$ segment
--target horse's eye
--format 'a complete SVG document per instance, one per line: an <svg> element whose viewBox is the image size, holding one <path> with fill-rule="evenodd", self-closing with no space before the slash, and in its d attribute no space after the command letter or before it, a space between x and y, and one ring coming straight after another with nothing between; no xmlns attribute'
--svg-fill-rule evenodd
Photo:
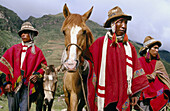
<svg viewBox="0 0 170 111"><path fill-rule="evenodd" d="M86 34L86 30L85 31L84 29L83 34Z"/></svg>
<svg viewBox="0 0 170 111"><path fill-rule="evenodd" d="M63 33L65 36L65 31L63 29Z"/></svg>

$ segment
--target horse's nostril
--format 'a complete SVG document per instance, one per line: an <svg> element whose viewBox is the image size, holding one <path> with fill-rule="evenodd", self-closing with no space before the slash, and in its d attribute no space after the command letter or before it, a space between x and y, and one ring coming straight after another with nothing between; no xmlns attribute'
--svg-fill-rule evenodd
<svg viewBox="0 0 170 111"><path fill-rule="evenodd" d="M68 65L74 65L74 63L68 63Z"/></svg>
<svg viewBox="0 0 170 111"><path fill-rule="evenodd" d="M44 100L46 105L48 105L48 101L47 98Z"/></svg>
<svg viewBox="0 0 170 111"><path fill-rule="evenodd" d="M69 60L63 64L65 65L65 66L68 70L69 71L75 71L76 70L77 62L78 61L73 60Z"/></svg>

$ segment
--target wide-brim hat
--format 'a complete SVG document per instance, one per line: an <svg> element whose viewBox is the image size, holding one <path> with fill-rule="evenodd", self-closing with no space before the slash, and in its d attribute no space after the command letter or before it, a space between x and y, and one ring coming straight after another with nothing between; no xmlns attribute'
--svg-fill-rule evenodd
<svg viewBox="0 0 170 111"><path fill-rule="evenodd" d="M144 54L145 52L146 54L146 49L147 49L154 45L158 45L160 47L162 44L160 41L156 40L150 36L146 36L148 37L145 37L143 44L143 48L142 46L139 52Z"/></svg>
<svg viewBox="0 0 170 111"><path fill-rule="evenodd" d="M131 20L132 18L132 16L124 14L124 13L120 7L117 6L115 7L110 10L109 10L108 14L108 18L104 24L105 29L106 28L110 28L111 26L111 22L114 21L119 18L126 18L127 20Z"/></svg>
<svg viewBox="0 0 170 111"><path fill-rule="evenodd" d="M18 32L18 33L20 37L24 30L25 32L26 30L34 32L34 36L37 36L38 34L38 30L35 29L30 22L24 22L21 27L21 28Z"/></svg>

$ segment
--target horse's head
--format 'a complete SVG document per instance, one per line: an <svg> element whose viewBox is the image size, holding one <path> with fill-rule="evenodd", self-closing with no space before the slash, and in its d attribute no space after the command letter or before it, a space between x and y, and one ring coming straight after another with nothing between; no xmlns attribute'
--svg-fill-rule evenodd
<svg viewBox="0 0 170 111"><path fill-rule="evenodd" d="M50 65L48 66L44 69L45 71L43 82L44 93L45 95L44 99L46 104L48 104L54 99L54 95L56 87L57 79L57 72L55 70L54 65Z"/></svg>
<svg viewBox="0 0 170 111"><path fill-rule="evenodd" d="M70 13L70 12L66 4L65 4L63 9L63 13L65 18L65 22L64 20L61 30L63 33L65 37L65 41L66 53L67 56L64 64L68 71L76 71L76 69L81 61L82 60L80 60L84 53L92 43L93 42L93 38L92 34L90 30L86 24L85 22L87 21L90 16L92 12L93 7L88 11L82 15L76 14L74 14Z"/></svg>

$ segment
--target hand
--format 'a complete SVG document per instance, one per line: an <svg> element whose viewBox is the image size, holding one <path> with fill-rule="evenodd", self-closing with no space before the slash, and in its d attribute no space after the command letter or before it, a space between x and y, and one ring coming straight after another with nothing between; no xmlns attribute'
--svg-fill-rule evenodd
<svg viewBox="0 0 170 111"><path fill-rule="evenodd" d="M153 82L155 79L153 75L154 74L147 74L146 76L149 82Z"/></svg>
<svg viewBox="0 0 170 111"><path fill-rule="evenodd" d="M83 65L85 60L84 57L81 56L80 59L80 65Z"/></svg>
<svg viewBox="0 0 170 111"><path fill-rule="evenodd" d="M12 92L12 85L11 84L7 84L4 89L6 93L7 92L9 92L7 93Z"/></svg>
<svg viewBox="0 0 170 111"><path fill-rule="evenodd" d="M132 97L131 99L131 103L129 103L133 106L135 106L137 104L138 98L136 97Z"/></svg>
<svg viewBox="0 0 170 111"><path fill-rule="evenodd" d="M31 75L30 77L30 81L34 83L36 83L39 77L36 75Z"/></svg>
<svg viewBox="0 0 170 111"><path fill-rule="evenodd" d="M152 77L153 76L148 74L146 75L148 80L154 80L154 78Z"/></svg>

